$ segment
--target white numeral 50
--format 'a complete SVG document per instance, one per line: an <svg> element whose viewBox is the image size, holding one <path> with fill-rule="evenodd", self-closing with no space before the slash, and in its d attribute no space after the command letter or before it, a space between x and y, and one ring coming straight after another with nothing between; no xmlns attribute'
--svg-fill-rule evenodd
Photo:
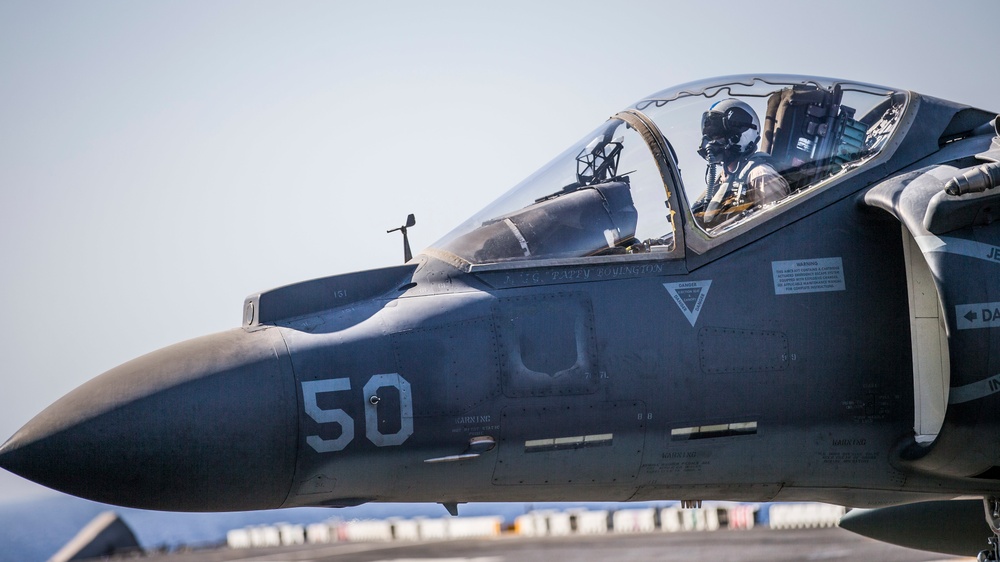
<svg viewBox="0 0 1000 562"><path fill-rule="evenodd" d="M339 438L328 440L316 435L308 435L306 441L318 453L341 451L354 439L354 421L348 413L341 409L324 410L318 406L317 394L350 390L350 378L338 378L302 382L304 408L307 415L319 424L335 423L341 426L342 431ZM409 383L398 374L378 374L371 377L364 387L362 396L377 396L378 389L390 387L395 388L399 391L400 428L396 433L384 434L379 431L377 406L369 400L364 400L366 433L368 440L379 447L401 445L413 432L413 422L412 399Z"/></svg>

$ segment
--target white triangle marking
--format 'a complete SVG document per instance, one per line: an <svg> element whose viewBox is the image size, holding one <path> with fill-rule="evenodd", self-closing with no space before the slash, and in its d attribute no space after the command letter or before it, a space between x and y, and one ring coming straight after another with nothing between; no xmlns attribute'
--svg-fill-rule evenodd
<svg viewBox="0 0 1000 562"><path fill-rule="evenodd" d="M703 305L706 299L712 280L703 280L701 281L696 281L677 283L664 283L663 285L667 290L681 311L689 321L692 327L695 325Z"/></svg>

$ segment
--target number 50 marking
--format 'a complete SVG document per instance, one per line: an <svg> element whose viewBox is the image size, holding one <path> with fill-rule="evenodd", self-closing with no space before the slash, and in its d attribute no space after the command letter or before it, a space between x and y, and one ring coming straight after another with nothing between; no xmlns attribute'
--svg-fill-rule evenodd
<svg viewBox="0 0 1000 562"><path fill-rule="evenodd" d="M317 395L321 393L334 392L350 390L350 378L338 378L302 382L304 408L307 415L319 424L335 423L341 426L342 432L338 438L329 440L313 435L306 436L306 442L318 453L341 451L354 439L354 421L348 413L341 409L324 410L318 406ZM378 428L378 415L377 406L364 399L366 430L366 438L378 447L401 445L413 432L413 423L412 400L409 383L398 374L378 374L371 377L364 387L363 396L373 396L382 388L393 387L399 391L400 429L393 434L382 434Z"/></svg>

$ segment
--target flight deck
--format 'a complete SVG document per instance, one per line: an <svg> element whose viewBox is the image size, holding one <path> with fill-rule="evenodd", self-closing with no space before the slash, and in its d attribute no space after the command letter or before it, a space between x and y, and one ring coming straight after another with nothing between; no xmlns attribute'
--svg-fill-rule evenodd
<svg viewBox="0 0 1000 562"><path fill-rule="evenodd" d="M743 562L797 562L808 560L907 562L970 561L974 559L914 550L868 539L838 528L779 530L757 529L744 531L706 534L698 532L550 537L526 537L507 535L494 538L436 541L414 541L383 543L346 543L253 549L222 549L147 555L144 559L153 562L261 562L267 561L354 562L549 562L553 560L645 562L649 561L676 562L695 560L739 560Z"/></svg>

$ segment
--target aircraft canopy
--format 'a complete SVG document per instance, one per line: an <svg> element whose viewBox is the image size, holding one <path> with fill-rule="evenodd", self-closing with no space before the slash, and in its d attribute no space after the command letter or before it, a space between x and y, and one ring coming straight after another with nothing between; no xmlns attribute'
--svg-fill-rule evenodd
<svg viewBox="0 0 1000 562"><path fill-rule="evenodd" d="M674 258L683 257L683 224L695 235L712 240L733 229L750 228L871 162L887 145L901 119L909 97L905 91L825 78L794 76L745 76L721 78L686 84L651 95L620 112L425 251L471 264L616 255ZM756 181L752 177L769 167L781 188L767 199L753 197ZM740 158L713 148L712 140L724 143L727 133L739 133L748 152ZM724 114L711 109L728 99L743 101L758 118L754 124L736 110Z"/></svg>

